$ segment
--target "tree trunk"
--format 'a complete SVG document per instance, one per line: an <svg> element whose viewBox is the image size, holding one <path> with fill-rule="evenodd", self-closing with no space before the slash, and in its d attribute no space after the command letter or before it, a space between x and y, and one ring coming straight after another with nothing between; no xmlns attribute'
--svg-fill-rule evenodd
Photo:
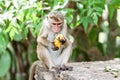
<svg viewBox="0 0 120 80"><path fill-rule="evenodd" d="M114 57L116 46L115 48L116 43L115 45L116 41L115 42L116 38L115 31L117 27L117 22L116 18L117 14L117 9L115 9L113 15L112 20L110 20L110 17L108 21L109 21L109 28L110 26L109 30L110 29L109 31L107 45L107 50L106 48L107 58L109 55L109 59Z"/></svg>

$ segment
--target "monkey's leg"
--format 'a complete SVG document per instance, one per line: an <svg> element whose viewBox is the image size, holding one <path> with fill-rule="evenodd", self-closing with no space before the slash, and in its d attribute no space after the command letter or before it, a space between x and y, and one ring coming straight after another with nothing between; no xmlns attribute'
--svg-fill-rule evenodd
<svg viewBox="0 0 120 80"><path fill-rule="evenodd" d="M53 69L51 68L55 66L53 62L50 54L48 49L44 46L40 44L38 44L37 49L37 55L39 59L40 59L43 64L46 64L44 65L50 69L48 70L52 70Z"/></svg>
<svg viewBox="0 0 120 80"><path fill-rule="evenodd" d="M66 71L64 70L72 71L73 69L73 67L64 65L63 64L60 68L61 71Z"/></svg>
<svg viewBox="0 0 120 80"><path fill-rule="evenodd" d="M57 58L58 62L60 62L61 68L63 70L72 70L72 68L68 66L66 66L66 62L67 63L69 59L71 54L72 54L72 43L68 43L70 44L63 50L61 55Z"/></svg>

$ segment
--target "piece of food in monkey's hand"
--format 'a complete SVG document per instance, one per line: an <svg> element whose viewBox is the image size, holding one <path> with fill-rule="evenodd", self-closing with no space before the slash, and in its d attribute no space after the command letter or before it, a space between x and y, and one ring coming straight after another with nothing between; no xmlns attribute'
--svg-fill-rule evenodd
<svg viewBox="0 0 120 80"><path fill-rule="evenodd" d="M66 40L62 34L58 34L54 40L53 45L54 43L54 49L52 50L58 50L62 44L63 45L66 41Z"/></svg>

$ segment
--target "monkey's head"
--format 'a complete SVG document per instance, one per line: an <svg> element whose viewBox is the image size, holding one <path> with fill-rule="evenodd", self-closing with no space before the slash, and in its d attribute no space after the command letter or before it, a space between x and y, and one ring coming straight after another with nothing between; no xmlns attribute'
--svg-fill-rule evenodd
<svg viewBox="0 0 120 80"><path fill-rule="evenodd" d="M47 17L49 23L53 32L57 33L60 32L63 26L64 22L64 16L61 12L57 11L52 11L54 12L49 13Z"/></svg>

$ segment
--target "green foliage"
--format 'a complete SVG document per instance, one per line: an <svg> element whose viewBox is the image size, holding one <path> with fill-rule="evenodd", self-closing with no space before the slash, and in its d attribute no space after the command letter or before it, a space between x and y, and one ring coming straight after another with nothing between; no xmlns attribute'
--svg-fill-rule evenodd
<svg viewBox="0 0 120 80"><path fill-rule="evenodd" d="M8 43L11 43L13 41L21 42L28 39L28 33L30 32L34 38L38 35L41 24L41 20L40 16L42 16L42 9L41 11L42 7L42 6L41 2L32 1L22 0L12 0L14 1L10 0L9 1L7 0L0 0L0 64L3 64L1 65L0 66L0 77L1 77L5 76L6 72L7 74L10 67L11 59L12 58L14 57L12 56L16 56L14 55L11 56L13 57L10 57L11 53L14 54L15 51L14 50L11 52L6 51L11 49L8 47ZM13 48L13 44L11 47Z"/></svg>
<svg viewBox="0 0 120 80"><path fill-rule="evenodd" d="M80 19L80 23L84 26L84 30L87 31L87 29L90 23L91 25L91 23L97 25L98 23L98 17L102 15L102 12L104 8L105 0L100 0L102 1L98 0L83 0L85 1L81 1L80 3L77 3L77 9L78 7L80 14L79 12Z"/></svg>
<svg viewBox="0 0 120 80"><path fill-rule="evenodd" d="M110 12L109 15L110 20L111 22L114 12L115 9L119 8L120 4L120 0L110 0L112 1L108 2L108 6L109 4L108 8Z"/></svg>
<svg viewBox="0 0 120 80"><path fill-rule="evenodd" d="M6 51L4 51L4 53L3 51L1 55L0 53L0 65L1 63L0 68L0 77L2 77L7 73L8 73L10 67L11 59L9 53Z"/></svg>

